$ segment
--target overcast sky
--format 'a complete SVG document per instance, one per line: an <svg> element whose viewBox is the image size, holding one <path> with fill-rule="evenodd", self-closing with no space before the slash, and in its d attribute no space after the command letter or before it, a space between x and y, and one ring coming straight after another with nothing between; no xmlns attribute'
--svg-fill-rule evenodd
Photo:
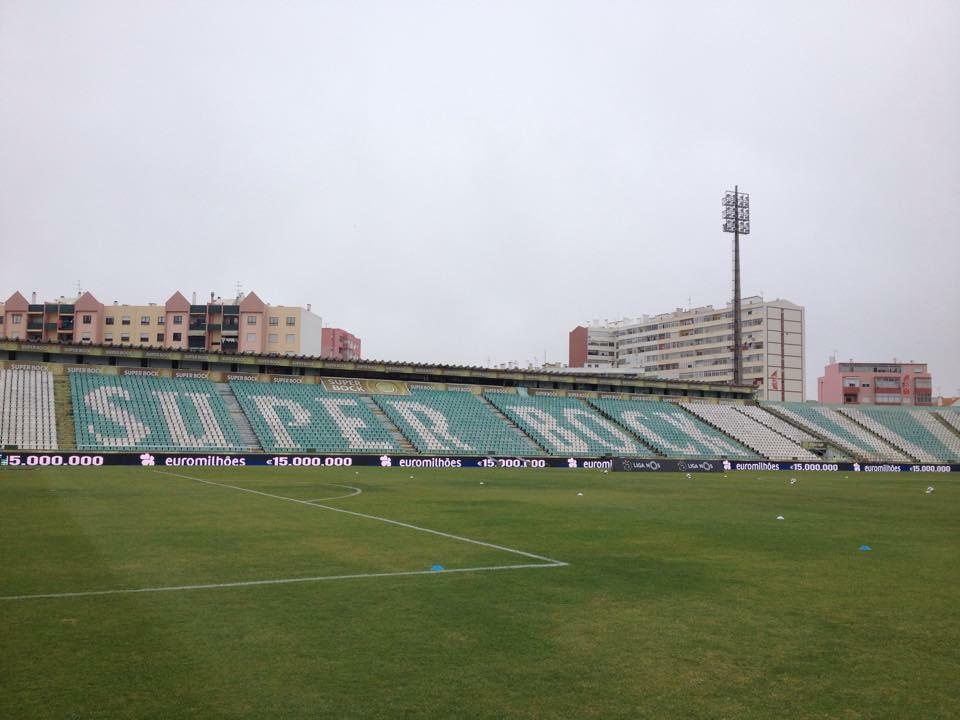
<svg viewBox="0 0 960 720"><path fill-rule="evenodd" d="M173 292L232 295L237 282L271 304L311 304L327 323L361 335L366 358L473 364L567 360L567 334L576 324L730 301L730 239L720 228L720 195L736 183L752 197L752 233L743 243L743 293L786 298L807 308L807 389L815 399L816 378L834 349L841 359L927 361L938 393L960 394L960 4L954 0L776 2L322 2L0 1L0 295L36 291L43 298L74 293L78 282L104 302L163 302Z"/></svg>

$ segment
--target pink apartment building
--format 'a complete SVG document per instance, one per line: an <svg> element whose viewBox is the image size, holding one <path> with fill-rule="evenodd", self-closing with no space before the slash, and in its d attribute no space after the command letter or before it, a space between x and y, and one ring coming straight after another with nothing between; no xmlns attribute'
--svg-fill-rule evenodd
<svg viewBox="0 0 960 720"><path fill-rule="evenodd" d="M876 363L850 361L830 364L825 367L823 376L818 379L818 401L823 403L846 404L906 405L932 405L932 379L925 363L902 362Z"/></svg>

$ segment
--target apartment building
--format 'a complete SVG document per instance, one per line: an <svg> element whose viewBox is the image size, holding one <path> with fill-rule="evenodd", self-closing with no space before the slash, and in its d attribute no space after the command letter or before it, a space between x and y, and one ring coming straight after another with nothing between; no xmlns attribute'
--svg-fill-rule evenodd
<svg viewBox="0 0 960 720"><path fill-rule="evenodd" d="M14 292L0 307L0 337L38 342L126 345L137 347L149 346L166 348L318 356L324 355L322 319L311 311L311 307L270 305L251 292L229 300L211 297L208 302L198 303L195 295L191 301L176 291L164 304L150 303L139 305L101 303L90 291L75 297L37 303L35 295L30 302L20 292ZM353 339L356 351L355 359L359 358L360 340L342 330L338 331ZM338 357L334 351L329 357Z"/></svg>
<svg viewBox="0 0 960 720"><path fill-rule="evenodd" d="M818 401L824 403L850 404L905 405L932 405L932 378L926 363L902 362L861 362L852 360L845 362L833 362L824 367L824 375L818 378Z"/></svg>
<svg viewBox="0 0 960 720"><path fill-rule="evenodd" d="M732 303L719 309L709 305L650 316L579 326L569 333L569 365L573 368L615 369L619 372L629 369L654 377L681 380L701 380L719 382L733 382L733 314ZM756 295L741 301L743 379L756 387L758 400L804 401L805 353L805 333L804 308L787 300L780 299L767 301Z"/></svg>

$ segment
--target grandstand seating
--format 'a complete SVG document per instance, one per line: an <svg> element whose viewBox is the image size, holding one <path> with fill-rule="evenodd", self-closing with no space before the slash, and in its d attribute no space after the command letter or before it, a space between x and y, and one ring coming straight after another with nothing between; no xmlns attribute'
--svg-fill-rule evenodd
<svg viewBox="0 0 960 720"><path fill-rule="evenodd" d="M937 417L960 434L960 409L951 408L936 411Z"/></svg>
<svg viewBox="0 0 960 720"><path fill-rule="evenodd" d="M860 405L855 407L842 407L838 410L867 428L917 460L924 462L960 461L960 439L935 419L931 412L915 408L871 406Z"/></svg>
<svg viewBox="0 0 960 720"><path fill-rule="evenodd" d="M474 454L509 456L540 455L541 451L535 444L496 414L487 402L472 393L434 390L415 390L408 396L372 395L373 399L418 451L423 453Z"/></svg>
<svg viewBox="0 0 960 720"><path fill-rule="evenodd" d="M655 451L661 455L674 458L703 458L758 459L756 453L689 414L673 403L654 401L640 401L603 398L590 400L591 404L603 413L634 433Z"/></svg>
<svg viewBox="0 0 960 720"><path fill-rule="evenodd" d="M773 460L818 460L817 456L749 415L738 411L734 405L699 402L683 402L681 406L728 435L732 436L764 457Z"/></svg>
<svg viewBox="0 0 960 720"><path fill-rule="evenodd" d="M46 369L28 367L0 370L0 446L15 446L20 449L51 450L58 448L54 405L53 376Z"/></svg>
<svg viewBox="0 0 960 720"><path fill-rule="evenodd" d="M805 442L821 442L815 436L758 406L754 405L735 405L737 411L750 417L801 446Z"/></svg>
<svg viewBox="0 0 960 720"><path fill-rule="evenodd" d="M225 451L242 449L239 436L213 383L203 379L176 379L141 376L106 376L91 374L75 374L70 377L77 447L84 450Z"/></svg>
<svg viewBox="0 0 960 720"><path fill-rule="evenodd" d="M527 396L493 392L487 392L485 397L525 432L535 438L552 455L648 455L649 451L642 447L629 433L598 413L595 409L575 398L544 396Z"/></svg>
<svg viewBox="0 0 960 720"><path fill-rule="evenodd" d="M328 392L318 385L232 381L230 385L261 444L265 450L270 451L368 452L397 451L397 446L390 433L358 395Z"/></svg>
<svg viewBox="0 0 960 720"><path fill-rule="evenodd" d="M910 462L910 458L883 440L843 415L834 407L822 405L810 405L802 403L764 403L762 406L813 433L821 436L854 458L876 461Z"/></svg>

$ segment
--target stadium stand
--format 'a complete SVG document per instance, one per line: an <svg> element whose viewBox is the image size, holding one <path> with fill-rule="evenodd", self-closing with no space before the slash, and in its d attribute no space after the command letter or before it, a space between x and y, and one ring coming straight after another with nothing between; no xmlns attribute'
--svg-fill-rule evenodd
<svg viewBox="0 0 960 720"><path fill-rule="evenodd" d="M669 458L703 458L758 459L756 453L689 414L673 403L654 401L638 401L609 398L589 400L591 404L605 415L634 433L657 453Z"/></svg>
<svg viewBox="0 0 960 720"><path fill-rule="evenodd" d="M541 451L536 445L495 413L487 402L472 393L436 390L415 390L408 396L372 395L373 399L418 451L423 453L474 454L505 456L539 455Z"/></svg>
<svg viewBox="0 0 960 720"><path fill-rule="evenodd" d="M650 453L624 430L589 406L574 398L564 397L515 395L488 391L485 395L487 399L525 432L538 441L552 455L642 455Z"/></svg>
<svg viewBox="0 0 960 720"><path fill-rule="evenodd" d="M756 405L735 405L737 411L750 417L799 445L805 442L820 442L818 438L798 427Z"/></svg>
<svg viewBox="0 0 960 720"><path fill-rule="evenodd" d="M52 374L43 368L28 368L0 369L0 447L15 446L19 449L46 450L58 449L54 402L53 379Z"/></svg>
<svg viewBox="0 0 960 720"><path fill-rule="evenodd" d="M746 414L739 412L735 406L703 402L680 403L683 408L728 435L732 436L764 457L773 460L819 460L818 456L805 449L792 440L784 436Z"/></svg>
<svg viewBox="0 0 960 720"><path fill-rule="evenodd" d="M801 403L763 403L762 407L805 429L813 434L821 436L854 458L876 461L887 461L908 462L912 461L905 454L840 413L834 407L821 405L809 405Z"/></svg>
<svg viewBox="0 0 960 720"><path fill-rule="evenodd" d="M320 385L278 384L247 381L231 381L230 385L263 448L268 451L367 452L396 451L397 445L386 428L358 395L326 392Z"/></svg>
<svg viewBox="0 0 960 720"><path fill-rule="evenodd" d="M179 379L139 376L104 376L92 374L75 374L70 376L77 447L84 450L233 451L242 449L240 438L213 383L203 379Z"/></svg>
<svg viewBox="0 0 960 720"><path fill-rule="evenodd" d="M937 418L957 432L960 433L960 410L952 408L949 408L935 411Z"/></svg>
<svg viewBox="0 0 960 720"><path fill-rule="evenodd" d="M856 407L843 407L838 410L889 442L893 445L919 461L932 463L945 461L956 462L960 457L960 439L935 419L931 412L912 408L867 406L861 405Z"/></svg>

